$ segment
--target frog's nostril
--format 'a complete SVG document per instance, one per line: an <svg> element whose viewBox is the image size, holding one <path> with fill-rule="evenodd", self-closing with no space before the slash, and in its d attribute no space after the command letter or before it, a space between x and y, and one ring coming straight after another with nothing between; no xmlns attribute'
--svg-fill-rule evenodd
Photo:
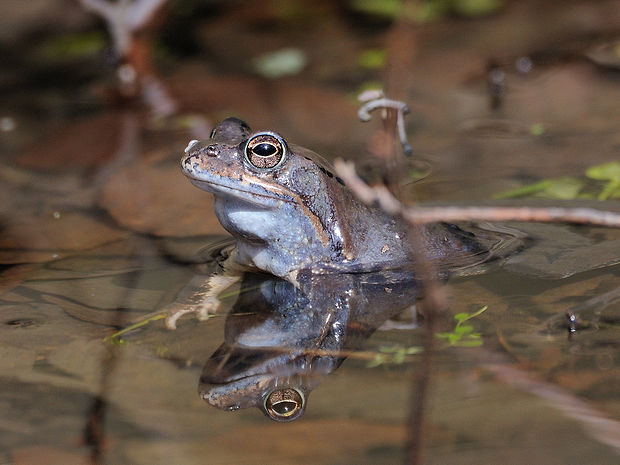
<svg viewBox="0 0 620 465"><path fill-rule="evenodd" d="M205 147L205 152L207 156L213 157L217 157L218 155L218 151L216 146L212 145Z"/></svg>

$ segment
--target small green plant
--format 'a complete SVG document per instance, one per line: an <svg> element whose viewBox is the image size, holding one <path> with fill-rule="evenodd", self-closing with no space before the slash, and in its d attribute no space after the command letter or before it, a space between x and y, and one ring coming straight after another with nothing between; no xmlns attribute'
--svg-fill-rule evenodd
<svg viewBox="0 0 620 465"><path fill-rule="evenodd" d="M620 162L610 162L605 164L594 166L587 169L585 174L588 178L604 182L603 186L597 197L598 200L606 200L612 198L620 198Z"/></svg>
<svg viewBox="0 0 620 465"><path fill-rule="evenodd" d="M588 199L606 200L620 198L620 162L615 161L590 167L585 172L585 177L566 177L546 179L537 182L500 193L493 197L497 198L536 197L542 198L563 200Z"/></svg>
<svg viewBox="0 0 620 465"><path fill-rule="evenodd" d="M464 323L478 316L487 310L488 306L485 306L470 314L465 312L454 315L454 319L456 320L456 325L452 332L443 332L435 334L437 337L448 342L449 346L464 347L474 347L481 346L483 343L480 333L474 332L474 326Z"/></svg>

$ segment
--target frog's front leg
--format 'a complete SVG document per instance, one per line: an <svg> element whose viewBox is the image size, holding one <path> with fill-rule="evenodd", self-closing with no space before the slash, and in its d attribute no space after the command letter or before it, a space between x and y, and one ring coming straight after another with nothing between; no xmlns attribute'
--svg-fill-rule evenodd
<svg viewBox="0 0 620 465"><path fill-rule="evenodd" d="M217 297L220 293L240 279L242 273L233 271L222 274L217 274L212 276L202 284L192 298L192 302L182 303L173 303L166 308L167 315L165 319L165 324L168 329L172 330L176 329L177 320L186 314L195 313L198 320L206 320L213 315L217 313L220 303Z"/></svg>

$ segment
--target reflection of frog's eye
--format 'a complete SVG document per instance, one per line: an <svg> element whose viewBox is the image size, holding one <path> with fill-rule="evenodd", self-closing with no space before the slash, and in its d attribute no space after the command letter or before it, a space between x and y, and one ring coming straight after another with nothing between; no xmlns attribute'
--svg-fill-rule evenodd
<svg viewBox="0 0 620 465"><path fill-rule="evenodd" d="M282 162L286 153L286 144L283 139L273 133L259 133L250 138L245 145L244 152L246 159L251 165L257 168L273 168Z"/></svg>
<svg viewBox="0 0 620 465"><path fill-rule="evenodd" d="M303 395L299 390L292 388L284 388L272 391L265 399L264 405L265 411L270 418L277 421L291 421L296 419L303 413L305 401Z"/></svg>

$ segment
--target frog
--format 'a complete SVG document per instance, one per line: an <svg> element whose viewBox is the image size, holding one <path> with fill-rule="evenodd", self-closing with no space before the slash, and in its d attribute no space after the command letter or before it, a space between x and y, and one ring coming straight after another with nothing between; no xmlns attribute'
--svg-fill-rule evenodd
<svg viewBox="0 0 620 465"><path fill-rule="evenodd" d="M306 148L290 143L272 130L254 131L241 119L230 117L215 126L208 141L190 141L180 162L182 172L195 186L214 195L215 213L222 226L236 239L236 247L227 261L230 266L258 270L294 282L300 270L311 269L318 273L360 273L411 266L416 256L408 236L413 228L403 218L390 215L378 207L366 205L356 198L323 157ZM495 238L467 231L453 224L436 223L417 227L416 234L421 234L427 258L446 268L456 261L480 260L492 249Z"/></svg>
<svg viewBox="0 0 620 465"><path fill-rule="evenodd" d="M199 289L191 303L177 303L167 311L166 326L173 330L179 317L194 312L201 321L218 311L219 303L217 295L249 271L263 272L296 284L298 274L306 269L318 274L370 273L384 270L417 269L416 258L422 255L435 264L441 279L483 273L499 265L508 271L554 279L585 271L580 263L589 269L613 265L620 261L617 252L620 240L597 243L578 234L551 225L459 224L441 222L413 227L401 217L390 215L378 207L361 203L335 173L329 162L317 153L288 141L273 130L253 131L247 123L237 117L229 117L215 126L208 140L189 142L180 162L182 172L196 187L213 194L215 213L222 226L232 235L235 245L226 251L221 273L213 274ZM411 233L423 236L416 243L426 244L422 254L412 248ZM573 244L581 248L588 260L576 260ZM566 251L563 243L571 245Z"/></svg>

